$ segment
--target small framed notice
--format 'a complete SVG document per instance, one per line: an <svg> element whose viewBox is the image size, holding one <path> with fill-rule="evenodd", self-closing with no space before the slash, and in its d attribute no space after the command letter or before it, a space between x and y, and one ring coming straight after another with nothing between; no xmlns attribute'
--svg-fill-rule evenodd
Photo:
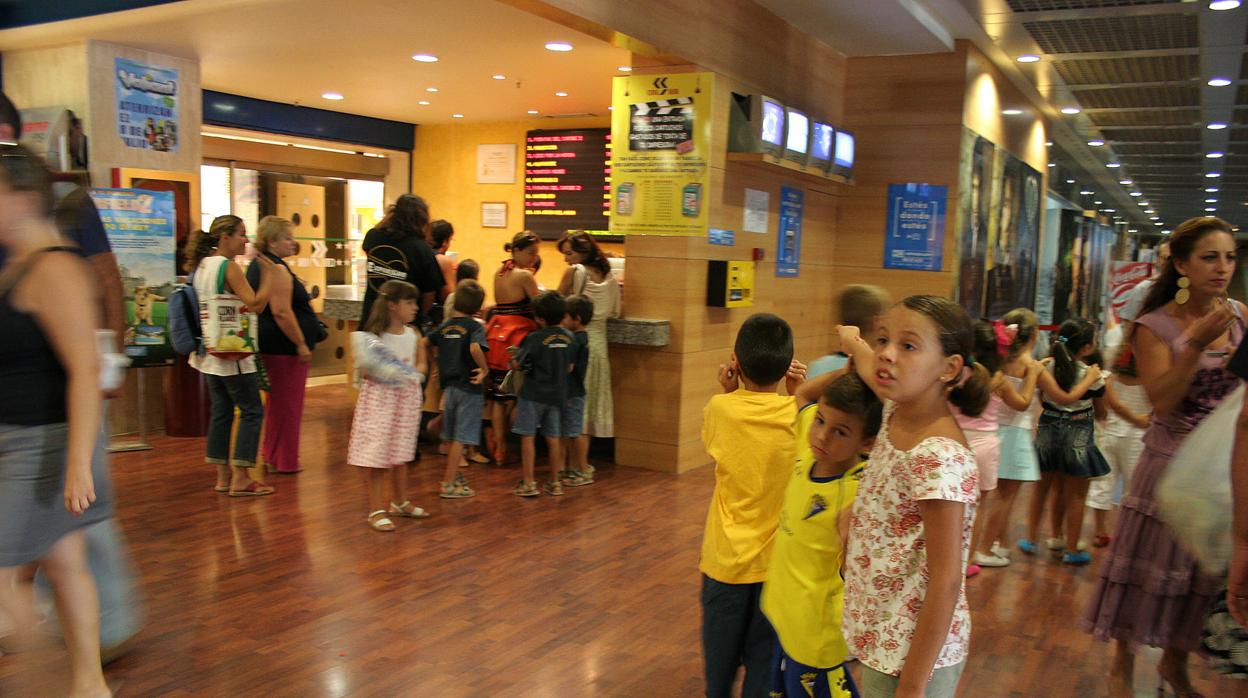
<svg viewBox="0 0 1248 698"><path fill-rule="evenodd" d="M514 184L516 180L516 144L479 144L477 151L477 184Z"/></svg>
<svg viewBox="0 0 1248 698"><path fill-rule="evenodd" d="M481 210L481 226L485 228L507 228L507 202L483 202Z"/></svg>

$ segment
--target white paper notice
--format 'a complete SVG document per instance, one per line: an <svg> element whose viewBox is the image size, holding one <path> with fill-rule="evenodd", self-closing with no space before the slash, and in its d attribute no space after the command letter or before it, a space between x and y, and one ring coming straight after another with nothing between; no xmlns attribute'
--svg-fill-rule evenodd
<svg viewBox="0 0 1248 698"><path fill-rule="evenodd" d="M766 233L767 229L769 204L769 192L746 188L744 197L743 232Z"/></svg>

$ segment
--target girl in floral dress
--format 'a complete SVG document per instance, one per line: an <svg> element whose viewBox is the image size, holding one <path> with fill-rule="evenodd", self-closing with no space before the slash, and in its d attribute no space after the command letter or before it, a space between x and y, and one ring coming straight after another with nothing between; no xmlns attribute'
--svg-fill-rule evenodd
<svg viewBox="0 0 1248 698"><path fill-rule="evenodd" d="M873 351L854 328L840 327L842 347L849 348L858 372L884 402L884 418L853 508L846 561L843 628L850 648L863 665L860 687L863 698L952 698L965 665L969 645L970 615L965 593L965 576L978 495L978 472L975 458L950 410L950 402L966 416L979 416L988 404L992 384L988 370L973 360L973 325L964 310L946 298L913 295L891 309L880 321Z"/></svg>

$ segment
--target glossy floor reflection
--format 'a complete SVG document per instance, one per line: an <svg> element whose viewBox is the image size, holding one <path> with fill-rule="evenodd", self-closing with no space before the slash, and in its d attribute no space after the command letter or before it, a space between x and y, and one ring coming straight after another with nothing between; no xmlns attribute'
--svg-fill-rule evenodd
<svg viewBox="0 0 1248 698"><path fill-rule="evenodd" d="M473 466L468 475L480 496L460 502L434 497L442 465L430 448L412 472L412 499L434 513L427 521L398 520L398 534L378 534L366 528L362 481L344 462L351 410L342 384L310 389L304 429L303 474L270 477L280 490L273 498L233 499L212 493L212 470L202 464L202 439L153 438L154 451L115 456L120 516L143 577L149 618L135 651L108 669L109 681L121 682L119 696L694 696L701 695L697 556L713 476L708 468L680 477L626 468L601 468L597 485L525 501L509 494L519 469ZM987 570L969 583L974 624L971 661L958 694L962 696L1103 696L1108 652L1074 627L1095 573L1034 558L1001 570ZM0 696L55 696L65 685L62 651L0 658ZM1140 658L1137 683L1141 697L1157 695L1151 658ZM1200 667L1198 688L1217 696L1219 685Z"/></svg>

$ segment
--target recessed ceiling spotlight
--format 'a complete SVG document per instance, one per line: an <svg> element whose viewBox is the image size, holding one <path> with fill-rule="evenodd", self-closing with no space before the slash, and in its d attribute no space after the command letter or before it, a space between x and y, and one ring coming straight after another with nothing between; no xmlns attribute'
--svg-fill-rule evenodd
<svg viewBox="0 0 1248 698"><path fill-rule="evenodd" d="M417 105L424 106L428 106L432 103L431 102L427 100L420 100Z"/></svg>
<svg viewBox="0 0 1248 698"><path fill-rule="evenodd" d="M1068 184L1074 184L1076 180L1072 179L1067 179L1066 182Z"/></svg>
<svg viewBox="0 0 1248 698"><path fill-rule="evenodd" d="M1212 159L1222 158L1225 155L1221 152L1215 152L1206 153L1205 157Z"/></svg>
<svg viewBox="0 0 1248 698"><path fill-rule="evenodd" d="M1216 212L1216 207L1208 207L1204 208L1204 211L1209 212Z"/></svg>
<svg viewBox="0 0 1248 698"><path fill-rule="evenodd" d="M506 79L506 76L502 74L496 74L491 76L493 78L492 79L501 81Z"/></svg>
<svg viewBox="0 0 1248 698"><path fill-rule="evenodd" d="M1088 140L1087 145L1093 147L1097 147L1104 146L1105 142L1099 139Z"/></svg>
<svg viewBox="0 0 1248 698"><path fill-rule="evenodd" d="M1156 221L1160 221L1160 217L1158 216L1153 216L1149 218L1151 219L1150 220Z"/></svg>
<svg viewBox="0 0 1248 698"><path fill-rule="evenodd" d="M1056 163L1054 163L1050 162L1049 164L1048 162L1048 167L1053 168L1051 167L1056 167Z"/></svg>
<svg viewBox="0 0 1248 698"><path fill-rule="evenodd" d="M1031 54L1022 54L1016 58L1017 62L1024 63L1033 63L1038 62L1042 59L1039 55Z"/></svg>
<svg viewBox="0 0 1248 698"><path fill-rule="evenodd" d="M1021 115L1024 111L1017 109L1011 108L1002 110L1001 114L1008 116L1012 116Z"/></svg>
<svg viewBox="0 0 1248 698"><path fill-rule="evenodd" d="M1211 79L1206 83L1210 86L1217 87L1229 86L1233 82L1229 79L1224 77L1216 77Z"/></svg>
<svg viewBox="0 0 1248 698"><path fill-rule="evenodd" d="M1227 128L1229 126L1225 123L1219 122L1214 122L1208 124L1206 128L1210 130L1222 130Z"/></svg>
<svg viewBox="0 0 1248 698"><path fill-rule="evenodd" d="M565 97L569 96L567 92L564 92L561 91L553 93L558 97Z"/></svg>
<svg viewBox="0 0 1248 698"><path fill-rule="evenodd" d="M1220 177L1220 173L1215 172L1205 173L1205 178L1216 178Z"/></svg>
<svg viewBox="0 0 1248 698"><path fill-rule="evenodd" d="M1130 233L1137 233L1138 231L1138 229L1134 228L1129 228L1128 231Z"/></svg>
<svg viewBox="0 0 1248 698"><path fill-rule="evenodd" d="M1139 197L1143 195L1142 192L1135 191L1133 192L1129 192L1129 195L1133 197Z"/></svg>
<svg viewBox="0 0 1248 698"><path fill-rule="evenodd" d="M321 95L323 99L335 101L339 101L344 99L344 97L341 93L333 92L326 92Z"/></svg>
<svg viewBox="0 0 1248 698"><path fill-rule="evenodd" d="M1106 164L1107 169L1108 168L1120 168L1121 164L1117 162L1111 162Z"/></svg>
<svg viewBox="0 0 1248 698"><path fill-rule="evenodd" d="M451 114L452 118L458 118L456 119L464 118L464 115L459 113Z"/></svg>
<svg viewBox="0 0 1248 698"><path fill-rule="evenodd" d="M548 42L544 45L546 49L555 52L569 52L573 50L573 45L566 42Z"/></svg>
<svg viewBox="0 0 1248 698"><path fill-rule="evenodd" d="M1142 207L1148 207L1150 202L1146 201L1140 201L1139 200L1138 205Z"/></svg>
<svg viewBox="0 0 1248 698"><path fill-rule="evenodd" d="M1094 200L1094 204L1096 205L1100 205L1104 203L1103 202L1102 200Z"/></svg>
<svg viewBox="0 0 1248 698"><path fill-rule="evenodd" d="M1081 190L1079 193L1082 195L1090 195L1094 194L1094 191L1090 190Z"/></svg>
<svg viewBox="0 0 1248 698"><path fill-rule="evenodd" d="M1164 224L1159 220L1155 221L1154 220L1154 225L1157 226L1163 226Z"/></svg>
<svg viewBox="0 0 1248 698"><path fill-rule="evenodd" d="M1161 234L1165 235L1169 235L1171 232L1171 230L1167 229L1161 231Z"/></svg>
<svg viewBox="0 0 1248 698"><path fill-rule="evenodd" d="M609 111L614 111L614 106L608 106L607 109Z"/></svg>
<svg viewBox="0 0 1248 698"><path fill-rule="evenodd" d="M1215 198L1207 198L1203 201L1206 203L1217 203L1219 199Z"/></svg>
<svg viewBox="0 0 1248 698"><path fill-rule="evenodd" d="M1240 0L1211 0L1209 3L1209 9L1217 11L1236 9L1241 5Z"/></svg>
<svg viewBox="0 0 1248 698"><path fill-rule="evenodd" d="M1052 147L1054 144L1054 142L1052 141L1046 141L1045 143L1046 147Z"/></svg>
<svg viewBox="0 0 1248 698"><path fill-rule="evenodd" d="M1208 187L1203 190L1208 193L1215 193L1219 191L1219 187Z"/></svg>
<svg viewBox="0 0 1248 698"><path fill-rule="evenodd" d="M620 66L616 69L620 72L632 72L633 68L630 66Z"/></svg>
<svg viewBox="0 0 1248 698"><path fill-rule="evenodd" d="M539 111L537 110L528 110L527 113L531 115L535 115L539 113Z"/></svg>
<svg viewBox="0 0 1248 698"><path fill-rule="evenodd" d="M1133 181L1130 179L1123 179L1119 181L1119 184L1124 185L1124 186L1133 184Z"/></svg>
<svg viewBox="0 0 1248 698"><path fill-rule="evenodd" d="M431 93L435 93L439 92L439 88L435 87L427 87L425 91Z"/></svg>
<svg viewBox="0 0 1248 698"><path fill-rule="evenodd" d="M434 63L439 61L439 58L437 56L430 54L425 54L416 54L412 56L412 59L418 62L427 63Z"/></svg>
<svg viewBox="0 0 1248 698"><path fill-rule="evenodd" d="M1110 213L1115 213L1116 209L1111 208L1107 208L1103 211ZM1114 217L1117 218L1117 216Z"/></svg>
<svg viewBox="0 0 1248 698"><path fill-rule="evenodd" d="M1077 107L1066 107L1061 109L1061 113L1068 115L1075 115L1081 113L1081 109Z"/></svg>
<svg viewBox="0 0 1248 698"><path fill-rule="evenodd" d="M1156 213L1156 211L1150 208L1143 212L1147 215L1151 215Z"/></svg>

